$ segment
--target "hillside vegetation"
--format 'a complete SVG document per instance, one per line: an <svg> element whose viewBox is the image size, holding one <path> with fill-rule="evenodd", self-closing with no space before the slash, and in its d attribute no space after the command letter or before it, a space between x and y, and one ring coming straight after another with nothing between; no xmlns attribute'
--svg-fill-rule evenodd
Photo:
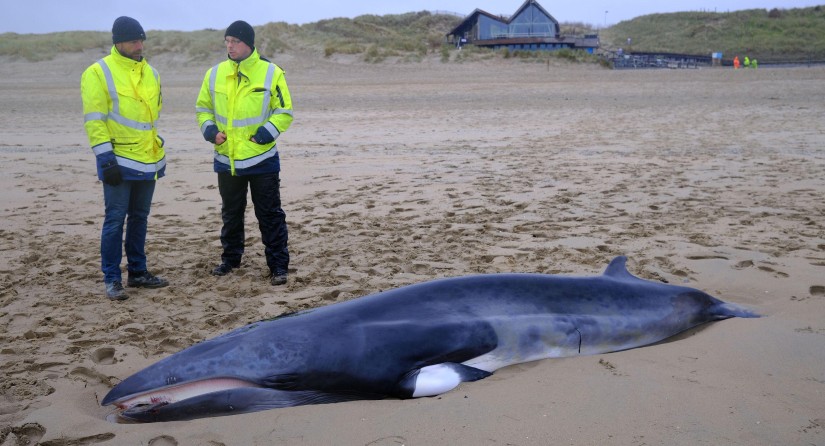
<svg viewBox="0 0 825 446"><path fill-rule="evenodd" d="M763 62L825 60L825 5L807 8L762 10L756 9L722 13L694 12L645 15L601 30L601 43L604 50L623 48L628 51L664 52L708 55L713 52L722 52L725 58L746 54ZM380 62L387 59L415 62L421 60L429 53L440 53L442 61L462 61L471 58L505 57L538 58L534 55L482 50L457 52L445 44L445 35L463 19L458 16L421 11L395 15L365 15L354 18L337 18L301 25L278 22L256 27L256 44L262 54L267 55L285 51L329 57L338 54L358 55L368 62ZM109 32L75 31L44 34L0 33L0 55L33 61L50 60L60 53L109 48L112 44ZM158 31L148 30L147 56L168 53L180 54L193 61L208 60L223 52L223 30L208 29L190 32ZM594 33L590 27L579 23L562 23L562 35ZM591 61L595 58L582 57L568 51L557 54L561 58L578 61ZM627 45L628 37L632 39L631 47Z"/></svg>
<svg viewBox="0 0 825 446"><path fill-rule="evenodd" d="M335 54L363 54L368 61L379 61L386 57L395 56L414 60L440 48L447 32L460 22L461 18L453 15L437 14L422 12L380 16L364 15L354 18L337 18L301 25L295 25L279 22L256 26L256 46L263 55L286 51L308 52L328 56ZM24 34L8 33L0 34L0 55L22 58L30 61L49 60L59 53L111 47L111 34L107 32L74 31L43 34ZM172 52L185 55L192 60L202 60L223 52L223 30L208 29L190 32L170 31L160 31L147 29L147 56Z"/></svg>
<svg viewBox="0 0 825 446"><path fill-rule="evenodd" d="M787 9L755 9L730 12L690 12L647 15L619 23L602 31L601 44L604 49L623 48L627 50L646 52L665 52L704 55L709 55L714 52L722 52L724 58L731 59L736 55L747 55L758 58L761 62L825 60L825 5L807 8ZM631 47L627 46L627 38L632 38Z"/></svg>

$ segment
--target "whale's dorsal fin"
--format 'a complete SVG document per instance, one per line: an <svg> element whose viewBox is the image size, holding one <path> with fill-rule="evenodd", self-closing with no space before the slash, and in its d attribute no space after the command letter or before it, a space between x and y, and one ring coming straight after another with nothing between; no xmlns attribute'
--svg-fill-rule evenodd
<svg viewBox="0 0 825 446"><path fill-rule="evenodd" d="M626 264L627 258L624 256L617 256L612 260L604 271L603 275L616 279L625 279L641 280L627 271Z"/></svg>

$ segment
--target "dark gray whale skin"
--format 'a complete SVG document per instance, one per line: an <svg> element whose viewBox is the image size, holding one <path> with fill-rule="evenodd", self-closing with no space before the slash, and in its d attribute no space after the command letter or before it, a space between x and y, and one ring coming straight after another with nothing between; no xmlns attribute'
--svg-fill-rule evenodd
<svg viewBox="0 0 825 446"><path fill-rule="evenodd" d="M393 397L404 398L434 395L452 389L461 382L482 379L503 366L546 358L613 352L651 344L707 322L735 317L759 317L748 310L722 301L696 289L639 279L626 270L624 257L616 257L601 276L583 277L534 274L489 274L442 279L407 286L247 325L173 354L123 380L106 395L101 405L115 404L123 410L121 417L142 422L180 420L310 404ZM182 396L177 393L193 383L200 388Z"/></svg>

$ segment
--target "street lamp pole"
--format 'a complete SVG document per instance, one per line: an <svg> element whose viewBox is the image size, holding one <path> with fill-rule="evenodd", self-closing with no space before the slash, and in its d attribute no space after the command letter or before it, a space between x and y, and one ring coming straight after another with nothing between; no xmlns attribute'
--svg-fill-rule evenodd
<svg viewBox="0 0 825 446"><path fill-rule="evenodd" d="M606 24L607 18L608 10L605 10L604 21L604 28L606 28Z"/></svg>

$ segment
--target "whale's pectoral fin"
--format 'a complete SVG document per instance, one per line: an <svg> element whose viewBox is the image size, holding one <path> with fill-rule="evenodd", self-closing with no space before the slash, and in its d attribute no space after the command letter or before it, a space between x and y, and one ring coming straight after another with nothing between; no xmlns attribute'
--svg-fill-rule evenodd
<svg viewBox="0 0 825 446"><path fill-rule="evenodd" d="M476 381L491 376L491 372L456 363L442 363L414 370L406 374L399 384L401 388L402 397L420 397L437 395L452 390L462 382Z"/></svg>

